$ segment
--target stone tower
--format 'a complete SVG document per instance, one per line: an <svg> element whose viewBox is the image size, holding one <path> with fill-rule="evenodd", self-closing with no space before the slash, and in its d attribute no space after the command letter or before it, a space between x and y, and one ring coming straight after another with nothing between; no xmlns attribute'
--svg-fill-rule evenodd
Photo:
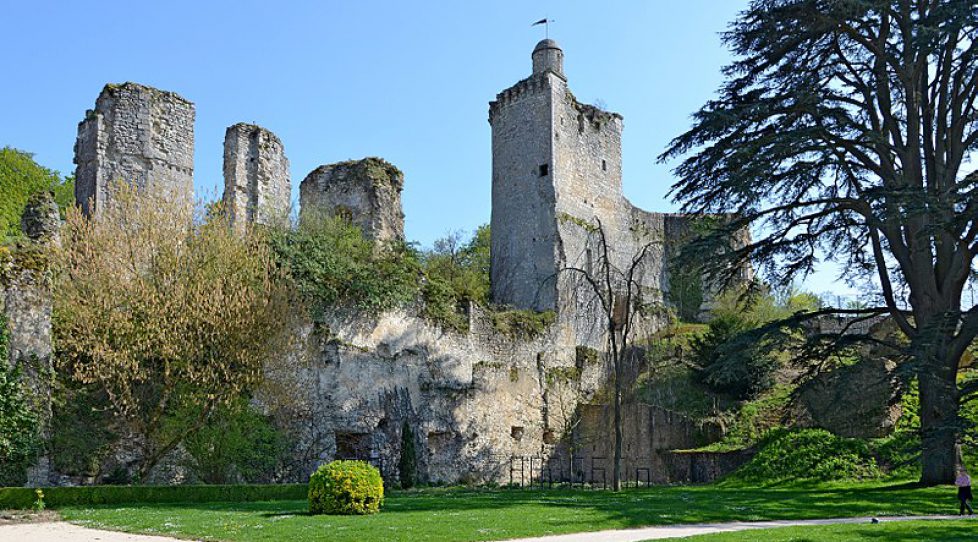
<svg viewBox="0 0 978 542"><path fill-rule="evenodd" d="M74 150L76 200L87 214L97 214L110 197L108 190L113 182L121 180L143 189L185 197L193 197L194 124L195 111L192 103L176 94L133 83L107 84L97 99L95 109L87 111L85 119L78 125L78 134Z"/></svg>
<svg viewBox="0 0 978 542"><path fill-rule="evenodd" d="M361 160L350 161L321 166L311 172L300 184L300 200L301 218L317 212L344 217L360 227L367 238L381 242L404 239L404 218L401 201L404 178L402 171L381 158L366 158Z"/></svg>
<svg viewBox="0 0 978 542"><path fill-rule="evenodd" d="M225 186L223 199L235 228L242 229L248 224L270 224L287 219L291 196L291 183L288 160L285 155L283 144L273 133L266 129L252 124L239 123L227 128L224 145L224 160L223 167Z"/></svg>
<svg viewBox="0 0 978 542"><path fill-rule="evenodd" d="M496 303L534 310L554 310L561 305L559 281L555 278L558 271L568 265L585 264L589 256L586 245L590 225L599 218L615 242L632 218L632 207L622 195L621 139L623 124L621 116L578 102L570 91L563 69L563 52L555 41L547 39L538 43L532 53L533 74L500 93L490 105L489 120L492 130L492 161L491 270L492 298Z"/></svg>

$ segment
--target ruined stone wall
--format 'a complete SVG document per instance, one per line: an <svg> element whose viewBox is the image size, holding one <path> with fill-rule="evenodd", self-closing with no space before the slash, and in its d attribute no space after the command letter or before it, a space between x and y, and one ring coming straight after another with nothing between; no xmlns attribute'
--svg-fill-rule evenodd
<svg viewBox="0 0 978 542"><path fill-rule="evenodd" d="M688 449L703 445L708 438L692 420L674 412L650 405L626 401L622 408L623 445L622 454L622 479L628 481L648 482L660 484L686 481L675 473L670 464L668 451L676 449ZM578 462L585 467L589 474L592 466L604 470L610 484L614 450L614 435L613 408L604 404L583 404L581 408L581 418L565 448L572 444L571 452ZM566 449L562 457L568 457ZM595 478L600 480L600 471Z"/></svg>
<svg viewBox="0 0 978 542"><path fill-rule="evenodd" d="M493 146L492 209L492 300L497 303L536 310L556 310L561 321L575 329L577 343L600 346L604 340L601 310L591 289L576 274L563 271L574 267L594 276L600 272L600 243L597 230L598 222L607 236L610 263L618 270L627 271L633 258L649 246L635 277L645 290L648 303L661 302L666 277L663 264L665 251L664 215L645 212L632 206L623 195L621 148L623 123L621 115L580 103L570 91L559 64L563 54L552 40L543 40L534 51L534 74L499 94L489 107ZM650 320L647 327L661 325Z"/></svg>
<svg viewBox="0 0 978 542"><path fill-rule="evenodd" d="M95 109L87 112L84 120L79 123L75 151L75 198L87 213L97 213L111 195L107 193L111 183L121 180L141 188L186 197L193 196L194 105L177 94L128 82L119 85L107 84L97 99Z"/></svg>
<svg viewBox="0 0 978 542"><path fill-rule="evenodd" d="M404 238L404 217L401 204L401 194L404 180L403 173L389 163L379 158L368 158L320 166L311 172L300 184L300 215L307 216L311 213L323 213L345 217L362 229L366 237L378 241L389 241Z"/></svg>
<svg viewBox="0 0 978 542"><path fill-rule="evenodd" d="M44 192L32 196L25 209L21 225L26 238L14 246L9 258L0 258L0 302L6 324L8 336L8 359L0 361L11 367L20 367L34 402L33 407L39 418L41 435L47 436L51 417L51 387L53 372L52 312L53 304L49 263L51 247L60 243L60 216L52 194ZM45 453L28 472L28 485L46 485L49 481L49 459Z"/></svg>
<svg viewBox="0 0 978 542"><path fill-rule="evenodd" d="M303 332L305 365L299 372L301 396L294 403L298 411L290 414L300 443L293 455L306 463L296 466L295 479L301 479L319 463L338 457L368 459L380 466L388 479L396 479L402 422L407 421L417 437L419 469L422 479L433 482L506 481L510 456L551 454L573 418L578 402L593 397L607 379L608 368L597 359L588 361L579 356L569 331L556 324L536 338L510 337L494 329L489 316L473 306L470 319L471 332L464 334L446 331L408 312L391 312L369 321L347 316L337 316L323 326L306 326Z"/></svg>
<svg viewBox="0 0 978 542"><path fill-rule="evenodd" d="M225 187L223 199L235 228L242 229L249 224L270 224L284 222L288 219L291 196L291 181L288 163L281 140L267 129L252 124L238 123L227 128L224 144L224 160L223 167Z"/></svg>

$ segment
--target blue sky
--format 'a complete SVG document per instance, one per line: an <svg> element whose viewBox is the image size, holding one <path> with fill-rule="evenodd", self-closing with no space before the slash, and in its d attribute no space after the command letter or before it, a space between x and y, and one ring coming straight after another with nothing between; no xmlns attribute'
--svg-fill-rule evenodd
<svg viewBox="0 0 978 542"><path fill-rule="evenodd" d="M195 182L198 195L215 198L222 186L222 150L225 127L237 122L255 122L270 129L282 139L291 165L294 201L302 178L318 165L367 156L382 156L406 172L404 202L407 238L427 245L450 230L471 230L490 219L490 130L487 120L487 104L499 92L530 73L530 52L544 30L529 23L546 16L556 19L549 33L565 49L565 72L578 99L599 102L625 116L623 153L625 193L635 204L650 210L676 210L665 194L673 181L669 166L655 161L670 139L689 127L690 115L712 96L721 81L720 68L731 59L718 37L748 0L641 0L606 2L539 0L477 2L335 1L308 2L228 1L106 2L0 0L4 21L0 42L5 57L0 95L5 111L0 126L0 143L33 152L40 163L65 173L73 172L72 151L77 125L107 82L133 81L177 92L196 104ZM832 286L832 273L822 273L806 286L819 292Z"/></svg>

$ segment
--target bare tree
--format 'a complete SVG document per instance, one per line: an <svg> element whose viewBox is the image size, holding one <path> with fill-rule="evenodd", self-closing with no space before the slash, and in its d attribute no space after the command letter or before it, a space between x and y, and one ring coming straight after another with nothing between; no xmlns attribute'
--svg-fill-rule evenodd
<svg viewBox="0 0 978 542"><path fill-rule="evenodd" d="M648 241L628 257L622 259L624 266L616 265L611 256L611 251L604 226L600 219L596 219L596 224L586 229L590 232L589 243L596 244L597 257L592 257L587 269L573 266L566 266L558 271L558 275L569 275L579 280L583 295L590 297L585 304L593 306L599 315L604 334L606 359L611 361L613 369L613 389L614 445L612 487L615 492L621 490L621 473L623 436L621 415L624 365L633 349L634 335L644 315L644 311L650 306L646 297L646 289L636 278L651 248L656 245L656 241Z"/></svg>

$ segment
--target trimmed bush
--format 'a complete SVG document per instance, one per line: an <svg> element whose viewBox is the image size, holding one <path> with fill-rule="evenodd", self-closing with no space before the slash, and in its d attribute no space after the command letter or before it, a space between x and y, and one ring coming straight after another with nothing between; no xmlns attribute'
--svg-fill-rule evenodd
<svg viewBox="0 0 978 542"><path fill-rule="evenodd" d="M303 484L289 484L259 485L210 485L160 486L95 486L43 488L45 504L49 508L68 506L112 505L119 504L219 502L236 502L302 500L307 493L307 486ZM22 487L0 487L0 509L30 509L36 499L35 489Z"/></svg>
<svg viewBox="0 0 978 542"><path fill-rule="evenodd" d="M356 515L379 513L384 491L382 478L378 469L363 461L338 460L321 466L310 477L308 493L310 513L317 514Z"/></svg>

